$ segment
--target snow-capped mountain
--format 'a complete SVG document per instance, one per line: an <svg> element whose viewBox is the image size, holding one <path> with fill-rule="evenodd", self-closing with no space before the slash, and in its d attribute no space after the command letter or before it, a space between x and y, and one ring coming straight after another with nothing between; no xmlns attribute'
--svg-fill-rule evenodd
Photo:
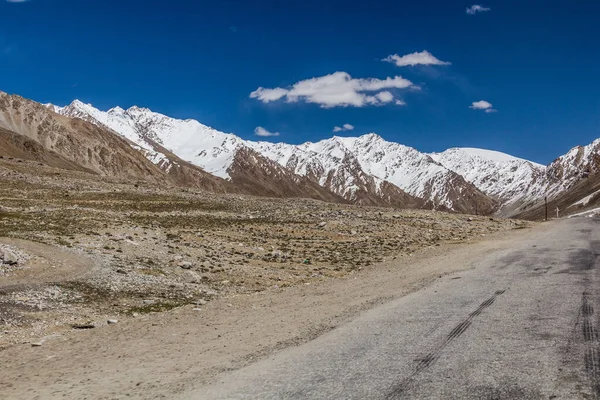
<svg viewBox="0 0 600 400"><path fill-rule="evenodd" d="M116 107L107 111L101 111L88 104L75 101L67 107L46 106L59 114L82 119L112 130L132 142L155 164L167 171L175 163L174 156L216 176L232 182L243 182L247 189L272 195L275 185L271 182L275 176L298 185L301 179L306 179L336 196L357 204L436 208L464 212L492 212L498 209L505 215L521 212L530 208L545 196L554 197L568 190L590 173L597 171L600 166L600 140L583 147L576 147L547 167L502 153L488 150L469 148L453 148L440 153L426 154L407 146L387 141L374 133L356 137L334 137L315 143L310 142L299 145L244 140L233 134L221 132L194 120L178 120L144 108L132 107L126 110ZM243 173L252 170L254 184Z"/></svg>
<svg viewBox="0 0 600 400"><path fill-rule="evenodd" d="M67 107L47 106L59 114L74 118L79 118L108 128L136 144L141 148L149 152L148 157L156 164L165 159L165 155L157 151L154 143L164 147L182 159L200 167L212 174L222 178L230 178L226 170L233 163L233 159L238 148L244 144L240 138L234 135L217 131L194 120L177 120L158 113L153 112L146 108L132 107L126 110L119 107L112 108L106 112L101 111L88 104L76 100ZM206 152L209 148L214 150L209 154Z"/></svg>
<svg viewBox="0 0 600 400"><path fill-rule="evenodd" d="M75 101L67 107L46 106L59 114L88 121L111 130L131 141L153 162L169 172L174 161L169 154L174 154L179 158L199 167L214 175L231 181L239 186L243 186L243 192L270 196L287 195L303 196L318 191L315 186L324 188L319 196L308 196L322 199L333 200L335 196L357 204L414 207L422 205L422 201L414 198L393 185L362 173L356 170L344 177L331 175L325 184L312 176L298 173L270 157L264 157L263 152L271 143L245 141L235 135L221 132L193 120L179 120L138 107L132 107L126 110L117 107L104 112L79 101ZM289 147L288 152L296 150L294 146L281 144ZM252 173L252 185L249 181L248 173ZM269 155L278 150L274 148L269 150ZM342 169L344 174L348 172ZM295 192L292 186L296 186Z"/></svg>
<svg viewBox="0 0 600 400"><path fill-rule="evenodd" d="M435 161L429 156L409 147L397 143L386 141L377 134L369 134L358 137L335 137L315 143L307 143L296 146L266 143L253 144L259 152L302 175L313 177L323 185L327 185L331 176L340 177L336 181L339 186L331 188L336 192L353 189L367 177L374 180L377 189L384 182L391 183L413 196L424 199L427 207L467 212L475 211L475 207L481 207L482 212L490 212L495 206L495 202L483 194L474 186L452 171Z"/></svg>
<svg viewBox="0 0 600 400"><path fill-rule="evenodd" d="M338 151L322 152L309 148L308 143L299 146L282 143L256 142L247 141L246 144L261 154L299 175L307 177L320 185L350 201L357 204L374 205L422 206L426 203L420 198L416 199L409 195L394 184L366 172L354 154L346 149L338 149Z"/></svg>
<svg viewBox="0 0 600 400"><path fill-rule="evenodd" d="M553 161L547 168L546 175L549 182L549 187L548 191L551 196L569 189L582 180L600 171L600 138L585 146L577 146L571 149L569 152Z"/></svg>
<svg viewBox="0 0 600 400"><path fill-rule="evenodd" d="M540 219L545 217L545 211L544 196L548 196L549 203L548 208L552 215L557 207L561 215L574 214L586 210L594 209L600 207L600 138L586 146L576 146L567 153L553 161L545 170L545 182L547 183L544 194L538 198L526 204L517 211L516 216L529 219Z"/></svg>
<svg viewBox="0 0 600 400"><path fill-rule="evenodd" d="M443 152L429 154L433 159L462 176L468 181L472 183L489 196L499 200L504 208L516 207L520 203L536 199L543 195L547 186L547 181L545 177L546 169L543 165L495 151L471 148L452 148Z"/></svg>
<svg viewBox="0 0 600 400"><path fill-rule="evenodd" d="M491 212L496 206L496 202L484 194L461 176L435 161L429 156L409 147L386 141L374 133L356 138L346 138L336 137L316 143L297 145L278 143L246 141L232 134L223 133L193 120L178 120L136 106L127 110L117 107L106 112L100 111L90 105L76 101L66 107L47 106L59 114L83 119L108 128L130 140L146 151L149 158L156 163L165 163L165 154L157 149L157 144L185 160L216 176L232 180L231 169L240 151L249 149L300 176L305 177L343 198L354 203L378 205L424 205L428 207L466 212L472 212L477 208L483 212Z"/></svg>
<svg viewBox="0 0 600 400"><path fill-rule="evenodd" d="M143 180L167 185L168 181L161 170L147 160L140 152L133 149L129 143L121 137L92 124L80 120L61 117L51 112L40 104L19 96L9 95L0 91L0 154L11 157L34 160L53 167L103 175L126 180Z"/></svg>

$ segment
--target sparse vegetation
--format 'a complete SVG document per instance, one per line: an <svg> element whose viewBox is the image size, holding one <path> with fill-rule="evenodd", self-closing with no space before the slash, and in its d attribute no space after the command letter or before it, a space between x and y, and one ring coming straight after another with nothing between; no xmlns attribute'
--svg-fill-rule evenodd
<svg viewBox="0 0 600 400"><path fill-rule="evenodd" d="M53 318L63 319L58 326L70 327L72 315L130 315L166 311L176 307L217 296L278 289L355 274L382 261L399 257L409 257L420 249L446 243L463 243L500 230L521 229L529 225L523 222L475 217L470 222L465 215L419 210L402 210L334 204L305 199L275 199L215 194L189 189L185 191L151 184L141 185L74 171L58 170L27 161L0 159L0 237L20 238L56 246L90 258L90 272L77 279L67 278L58 287L71 294L62 302L70 308L62 314L54 314ZM37 317L27 308L28 318L20 319L18 312L7 319L25 329L32 328ZM50 301L40 313L58 307ZM57 325L49 323L47 329L55 329Z"/></svg>

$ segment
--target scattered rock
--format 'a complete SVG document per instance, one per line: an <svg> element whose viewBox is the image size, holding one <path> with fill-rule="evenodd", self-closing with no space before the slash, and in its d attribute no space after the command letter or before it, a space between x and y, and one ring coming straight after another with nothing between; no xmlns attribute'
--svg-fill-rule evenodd
<svg viewBox="0 0 600 400"><path fill-rule="evenodd" d="M38 347L42 346L43 343L41 341L39 342L32 342L31 345L33 347Z"/></svg>
<svg viewBox="0 0 600 400"><path fill-rule="evenodd" d="M0 249L0 261L1 259L4 264L11 265L17 265L19 260L16 254L10 250L6 249Z"/></svg>
<svg viewBox="0 0 600 400"><path fill-rule="evenodd" d="M325 221L321 222L318 224L319 229L320 228L324 228L327 224L327 222L323 222Z"/></svg>
<svg viewBox="0 0 600 400"><path fill-rule="evenodd" d="M118 320L116 319L108 319L107 322L109 325L116 324L118 323Z"/></svg>
<svg viewBox="0 0 600 400"><path fill-rule="evenodd" d="M178 263L178 266L183 269L188 270L192 269L193 265L191 262L187 261L182 261Z"/></svg>

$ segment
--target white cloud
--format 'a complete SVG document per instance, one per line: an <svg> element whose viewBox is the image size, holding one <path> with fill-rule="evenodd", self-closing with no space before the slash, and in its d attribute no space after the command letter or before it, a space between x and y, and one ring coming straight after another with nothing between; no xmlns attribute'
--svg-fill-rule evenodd
<svg viewBox="0 0 600 400"><path fill-rule="evenodd" d="M250 98L255 98L265 103L278 100L285 99L289 104L301 101L318 104L324 108L353 106L358 107L369 105L379 105L393 101L393 95L388 91L380 91L384 89L403 89L415 87L412 82L399 76L389 77L385 79L371 78L352 78L348 73L339 71L328 75L308 79L300 81L288 88L277 87L272 89L260 87L250 94ZM366 94L365 92L378 92L373 95Z"/></svg>
<svg viewBox="0 0 600 400"><path fill-rule="evenodd" d="M271 132L262 127L258 126L259 127L256 127L254 131L255 135L262 137L271 137L278 136L281 134L278 132Z"/></svg>
<svg viewBox="0 0 600 400"><path fill-rule="evenodd" d="M497 110L493 108L493 105L487 101L483 100L473 102L471 106L469 108L477 110L483 110L484 112L489 113L497 112Z"/></svg>
<svg viewBox="0 0 600 400"><path fill-rule="evenodd" d="M7 2L12 3L23 3L28 1L30 0L6 0Z"/></svg>
<svg viewBox="0 0 600 400"><path fill-rule="evenodd" d="M472 5L472 6L467 8L466 11L467 14L471 15L475 15L476 13L483 12L487 12L491 10L491 8L482 6L480 5Z"/></svg>
<svg viewBox="0 0 600 400"><path fill-rule="evenodd" d="M401 56L397 54L390 55L381 61L394 63L399 67L411 66L420 65L451 65L451 63L440 60L427 51L425 50L421 52L416 52L409 54Z"/></svg>
<svg viewBox="0 0 600 400"><path fill-rule="evenodd" d="M394 98L392 94L388 91L385 91L377 93L375 97L381 102L383 103L387 103L393 101Z"/></svg>
<svg viewBox="0 0 600 400"><path fill-rule="evenodd" d="M395 104L401 106L405 106L406 104L406 102L402 100L397 100L396 99Z"/></svg>
<svg viewBox="0 0 600 400"><path fill-rule="evenodd" d="M337 126L334 127L333 132L348 131L354 130L355 127L353 125L349 124L345 124L341 127Z"/></svg>
<svg viewBox="0 0 600 400"><path fill-rule="evenodd" d="M250 96L252 98L258 98L265 103L267 103L271 101L275 101L280 99L288 94L288 90L282 88L268 89L263 88L259 87L256 91L252 92Z"/></svg>

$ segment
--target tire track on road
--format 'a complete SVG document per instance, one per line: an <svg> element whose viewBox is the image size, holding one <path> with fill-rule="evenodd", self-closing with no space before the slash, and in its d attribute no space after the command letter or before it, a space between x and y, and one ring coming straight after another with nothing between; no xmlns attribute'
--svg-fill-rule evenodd
<svg viewBox="0 0 600 400"><path fill-rule="evenodd" d="M409 387L412 381L415 376L435 363L440 357L442 352L448 344L463 334L471 325L474 318L482 314L484 310L493 304L498 296L504 294L506 289L496 291L490 298L480 304L478 308L469 314L468 317L454 327L446 337L442 343L437 346L434 350L421 357L414 359L417 363L413 372L392 389L386 397L389 400L401 398Z"/></svg>
<svg viewBox="0 0 600 400"><path fill-rule="evenodd" d="M600 345L598 332L595 323L594 307L590 299L590 293L587 291L583 291L580 310L582 334L585 343L584 360L584 368L589 377L593 395L595 399L600 399Z"/></svg>

